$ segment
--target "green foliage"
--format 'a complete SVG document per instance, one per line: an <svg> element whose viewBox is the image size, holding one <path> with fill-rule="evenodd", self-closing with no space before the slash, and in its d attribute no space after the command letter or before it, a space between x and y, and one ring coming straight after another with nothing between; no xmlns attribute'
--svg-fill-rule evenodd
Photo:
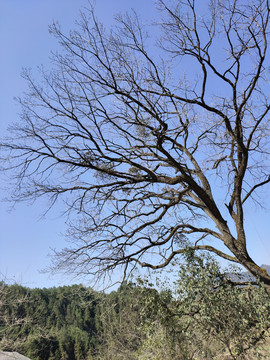
<svg viewBox="0 0 270 360"><path fill-rule="evenodd" d="M207 336L209 333L232 354L239 356L252 346L259 339L270 324L270 309L269 294L264 287L254 287L250 285L243 288L235 285L226 279L217 262L208 256L202 257L195 256L186 266L181 266L178 283L176 289L179 299L179 312L191 314L198 329Z"/></svg>
<svg viewBox="0 0 270 360"><path fill-rule="evenodd" d="M16 350L35 360L45 360L49 359L60 360L71 360L76 359L81 360L85 358L87 353L91 353L95 346L96 339L95 316L98 295L90 289L75 285L70 287L63 287L48 289L35 289L31 290L17 285L8 286L8 292L2 295L6 300L2 302L1 311L1 319L8 317L13 320L15 326L10 326L10 322L5 324L1 320L0 327L0 346L2 350L12 351ZM15 319L21 319L16 324ZM9 338L9 343L5 340Z"/></svg>
<svg viewBox="0 0 270 360"><path fill-rule="evenodd" d="M172 343L169 347L172 352L167 358L164 354L157 355L152 359L214 359L220 354L227 354L230 359L239 359L247 353L250 349L254 349L257 343L263 339L270 325L270 303L269 294L263 286L255 287L250 285L243 287L235 286L229 279L237 270L230 267L229 271L222 271L218 263L209 256L196 256L188 251L186 255L186 262L182 264L175 263L175 267L179 270L174 285L174 292L173 297L166 307L160 306L161 310L155 324L150 324L147 330L151 332L148 343L143 344L148 353L154 353L158 348L157 342L164 346ZM172 287L170 280L163 282L163 287Z"/></svg>
<svg viewBox="0 0 270 360"><path fill-rule="evenodd" d="M193 252L187 251L185 264L176 263L170 277L166 278L164 274L156 275L159 286L151 284L150 279L138 279L137 283L123 283L118 290L108 294L97 292L81 286L74 286L49 289L28 289L17 285L9 286L2 286L0 313L0 346L1 350L18 351L35 360L150 360L201 360L225 358L230 359L245 359L264 358L258 347L264 340L270 325L270 303L269 294L263 286L256 287L250 286L241 287L233 285L227 271L222 271L216 261L208 256L195 256ZM237 270L230 269L230 275Z"/></svg>

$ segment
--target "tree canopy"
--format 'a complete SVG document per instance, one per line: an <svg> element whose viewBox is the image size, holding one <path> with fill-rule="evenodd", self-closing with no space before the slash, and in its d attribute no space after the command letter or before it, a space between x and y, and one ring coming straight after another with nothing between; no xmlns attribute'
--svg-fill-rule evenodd
<svg viewBox="0 0 270 360"><path fill-rule="evenodd" d="M82 15L75 30L65 35L56 23L50 29L62 45L62 52L54 55L54 65L50 71L42 70L43 82L37 83L26 70L24 76L29 85L29 94L20 100L22 112L21 121L13 127L11 138L1 141L2 155L6 149L7 168L16 173L17 186L16 199L34 199L46 194L53 203L62 197L70 213L69 246L57 254L57 266L78 274L100 274L120 266L125 273L137 265L154 269L166 267L175 256L184 253L187 247L195 251L209 251L223 258L242 265L252 274L270 286L270 276L254 262L247 249L244 219L245 208L254 200L256 192L270 182L269 163L269 121L268 70L269 2L265 0L246 1L240 0L218 0L201 3L195 0L177 1L157 0L160 15L155 24L146 26L135 12L116 18L116 23L109 32L98 20L92 7Z"/></svg>

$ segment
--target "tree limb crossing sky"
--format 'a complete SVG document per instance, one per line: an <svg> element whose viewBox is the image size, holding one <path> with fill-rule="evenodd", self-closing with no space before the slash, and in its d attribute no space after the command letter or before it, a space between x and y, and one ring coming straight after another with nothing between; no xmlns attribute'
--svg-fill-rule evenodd
<svg viewBox="0 0 270 360"><path fill-rule="evenodd" d="M0 68L0 132L1 138L6 132L8 126L15 122L19 122L19 107L13 99L16 96L20 96L26 89L24 80L20 76L22 68L31 68L34 74L38 77L37 66L44 65L45 68L50 68L50 50L56 51L58 46L55 40L48 32L48 27L54 20L59 22L64 30L72 29L81 9L87 5L87 1L79 0L75 2L71 0L49 0L45 2L41 0L14 0L10 1L0 0L0 39L1 45ZM11 204L2 201L0 211L0 277L15 281L31 287L45 287L70 284L70 280L38 273L50 264L50 260L47 255L52 247L59 250L65 246L63 234L65 230L65 221L61 213L62 209L60 205L48 213L45 217L41 217L46 207L46 199L33 204L18 203L12 211L8 211ZM269 221L269 208L267 212L269 197L267 193L263 195L265 211L255 206L248 211L246 221L248 239L252 240L249 249L255 260L260 264L265 263L270 264ZM129 11L134 5L133 0L97 0L96 13L108 28L113 20L113 13ZM151 1L138 0L135 9L146 19L153 20L155 11ZM8 181L1 175L0 189L1 193L1 198L8 197L7 189Z"/></svg>

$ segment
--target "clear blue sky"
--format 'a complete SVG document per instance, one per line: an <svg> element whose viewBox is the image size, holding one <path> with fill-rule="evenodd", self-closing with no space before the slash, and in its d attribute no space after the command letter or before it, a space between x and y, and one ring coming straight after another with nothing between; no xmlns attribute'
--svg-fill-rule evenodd
<svg viewBox="0 0 270 360"><path fill-rule="evenodd" d="M25 83L20 75L23 67L30 68L34 71L39 65L50 66L49 58L51 50L57 49L57 44L54 38L48 33L48 26L55 20L59 22L64 30L68 31L73 28L75 22L79 17L80 10L89 5L87 0L0 0L0 42L1 46L0 63L0 137L4 135L9 124L19 121L19 108L13 100L14 96L20 96L26 89ZM15 209L9 212L10 204L0 201L0 276L33 287L53 286L69 284L71 280L67 278L50 276L38 272L50 264L48 256L51 248L61 249L65 244L62 235L65 231L64 219L59 215L60 208L50 212L45 218L39 219L46 206L46 201L39 201L31 206L24 203L16 205ZM151 0L113 0L96 0L96 13L109 27L115 13L133 8L144 11L142 15L151 17L153 8ZM4 198L7 194L5 189L7 185L1 176L0 189L1 193L0 198Z"/></svg>
<svg viewBox="0 0 270 360"><path fill-rule="evenodd" d="M25 89L25 83L20 74L23 67L35 69L39 65L50 66L49 61L50 51L58 48L55 40L48 32L48 26L53 20L57 20L66 31L72 28L81 8L87 5L87 0L0 0L0 42L1 46L0 63L0 136L4 135L9 124L19 121L19 110L12 97L21 95ZM58 276L52 277L47 274L42 274L38 271L49 265L50 260L47 256L51 248L60 249L66 245L61 234L66 230L64 220L59 214L59 207L40 220L40 216L46 207L46 201L39 201L33 205L19 204L9 213L10 204L2 202L0 210L0 274L8 279L33 287L53 286L70 284L72 280ZM270 219L269 212L254 207L249 211L247 219L248 229L248 235L250 242L250 252L258 263L270 263L269 223ZM96 0L96 10L99 17L109 26L112 20L113 14L134 7L150 20L153 16L152 0ZM1 197L5 197L6 193L4 179L1 179L0 185ZM269 200L266 192L265 198Z"/></svg>

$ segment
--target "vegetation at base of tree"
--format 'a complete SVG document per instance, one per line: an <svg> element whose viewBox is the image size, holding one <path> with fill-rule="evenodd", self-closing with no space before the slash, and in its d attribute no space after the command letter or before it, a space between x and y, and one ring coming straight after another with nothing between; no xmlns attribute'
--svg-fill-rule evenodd
<svg viewBox="0 0 270 360"><path fill-rule="evenodd" d="M148 278L138 279L136 283L123 283L117 290L107 294L77 285L46 289L31 289L18 285L7 285L1 282L0 309L0 350L17 351L34 360L133 360L158 360L244 359L265 358L260 344L264 343L270 323L270 301L269 294L263 286L255 287L251 286L239 287L232 284L226 272L222 271L216 261L208 256L196 256L192 251L185 254L186 262L173 267L168 277L158 273L156 280L160 283L153 285Z"/></svg>

